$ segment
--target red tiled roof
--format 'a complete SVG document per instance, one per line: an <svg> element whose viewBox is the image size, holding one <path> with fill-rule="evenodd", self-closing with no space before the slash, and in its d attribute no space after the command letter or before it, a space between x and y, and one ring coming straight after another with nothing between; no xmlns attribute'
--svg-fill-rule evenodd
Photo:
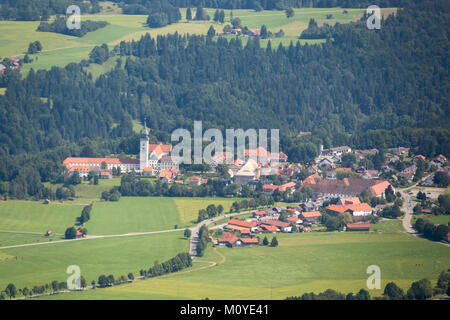
<svg viewBox="0 0 450 320"><path fill-rule="evenodd" d="M326 209L332 211L342 213L346 211L346 206L340 205L330 204L332 205L327 206Z"/></svg>
<svg viewBox="0 0 450 320"><path fill-rule="evenodd" d="M343 205L355 204L359 204L360 202L359 198L357 197L353 197L349 198L341 198L340 201L342 204Z"/></svg>
<svg viewBox="0 0 450 320"><path fill-rule="evenodd" d="M370 205L366 203L361 203L357 204L354 204L343 206L346 207L346 210L349 210L353 212L362 211L371 211L372 209Z"/></svg>
<svg viewBox="0 0 450 320"><path fill-rule="evenodd" d="M299 218L295 216L296 217L291 217L287 218L287 221L294 222L298 222L296 221L301 220Z"/></svg>
<svg viewBox="0 0 450 320"><path fill-rule="evenodd" d="M254 212L255 215L260 215L261 216L269 214L265 211L263 210L259 211Z"/></svg>
<svg viewBox="0 0 450 320"><path fill-rule="evenodd" d="M139 160L137 159L131 159L109 158L97 158L77 157L67 157L63 162L64 165L68 164L79 163L100 164L104 162L108 164L139 164Z"/></svg>
<svg viewBox="0 0 450 320"><path fill-rule="evenodd" d="M257 244L259 243L259 239L257 238L241 238L242 243L247 244Z"/></svg>
<svg viewBox="0 0 450 320"><path fill-rule="evenodd" d="M171 151L172 147L171 145L165 145L161 143L159 144L149 144L149 152L155 151L154 150L158 147L160 147L161 151L165 153L169 153Z"/></svg>
<svg viewBox="0 0 450 320"><path fill-rule="evenodd" d="M370 223L350 223L346 225L347 227L347 229L366 229L366 228L370 229Z"/></svg>
<svg viewBox="0 0 450 320"><path fill-rule="evenodd" d="M236 219L230 219L228 222L229 225L234 225L247 228L251 228L256 226L256 222L254 221L251 222L243 221Z"/></svg>
<svg viewBox="0 0 450 320"><path fill-rule="evenodd" d="M223 243L227 242L227 243L231 244L235 243L238 239L239 238L235 236L231 233L227 232L219 239L218 240L219 243Z"/></svg>
<svg viewBox="0 0 450 320"><path fill-rule="evenodd" d="M305 218L312 218L321 217L321 213L318 211L310 211L306 212L302 212L301 215Z"/></svg>
<svg viewBox="0 0 450 320"><path fill-rule="evenodd" d="M228 223L225 227L225 229L229 229L238 231L242 233L250 233L250 229L245 227L229 224Z"/></svg>
<svg viewBox="0 0 450 320"><path fill-rule="evenodd" d="M272 219L268 219L270 220L265 220L261 222L261 225L271 225L276 226L282 228L289 227L290 225L289 223L278 220Z"/></svg>
<svg viewBox="0 0 450 320"><path fill-rule="evenodd" d="M263 228L270 232L274 232L278 231L278 228L276 226L272 225L263 224L262 223L261 228Z"/></svg>

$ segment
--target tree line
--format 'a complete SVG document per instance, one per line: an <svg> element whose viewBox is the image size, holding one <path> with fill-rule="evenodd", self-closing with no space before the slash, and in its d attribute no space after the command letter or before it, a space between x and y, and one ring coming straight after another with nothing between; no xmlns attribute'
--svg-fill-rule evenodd
<svg viewBox="0 0 450 320"><path fill-rule="evenodd" d="M105 21L98 21L84 20L81 24L80 29L67 29L67 18L62 16L57 16L55 20L51 23L46 22L42 21L37 28L37 31L42 32L51 32L63 34L71 36L82 37L88 33L106 27L109 23Z"/></svg>

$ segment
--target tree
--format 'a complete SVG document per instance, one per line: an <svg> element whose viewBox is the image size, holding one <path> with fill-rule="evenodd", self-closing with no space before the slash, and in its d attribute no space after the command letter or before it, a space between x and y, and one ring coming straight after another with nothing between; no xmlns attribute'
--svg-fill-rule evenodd
<svg viewBox="0 0 450 320"><path fill-rule="evenodd" d="M217 9L214 14L213 20L216 22L219 22L220 17L220 13L219 9Z"/></svg>
<svg viewBox="0 0 450 320"><path fill-rule="evenodd" d="M221 215L223 213L224 209L224 208L220 203L217 207L218 216L219 215Z"/></svg>
<svg viewBox="0 0 450 320"><path fill-rule="evenodd" d="M80 286L81 288L85 288L87 287L87 283L86 279L82 276L80 276Z"/></svg>
<svg viewBox="0 0 450 320"><path fill-rule="evenodd" d="M17 294L17 290L14 284L13 283L9 283L11 284L8 284L5 290L6 295L10 297L10 299L15 298Z"/></svg>
<svg viewBox="0 0 450 320"><path fill-rule="evenodd" d="M68 239L75 239L76 237L77 232L75 228L74 227L70 227L66 229L65 234L65 238Z"/></svg>
<svg viewBox="0 0 450 320"><path fill-rule="evenodd" d="M190 238L191 236L191 230L187 228L186 228L184 232L184 236L187 238Z"/></svg>
<svg viewBox="0 0 450 320"><path fill-rule="evenodd" d="M241 23L241 22L240 18L236 17L238 18L233 18L231 21L231 23L234 29L235 28L236 28L240 27Z"/></svg>
<svg viewBox="0 0 450 320"><path fill-rule="evenodd" d="M290 7L286 9L285 12L287 18L290 18L294 16L295 14L295 13L292 7Z"/></svg>
<svg viewBox="0 0 450 320"><path fill-rule="evenodd" d="M265 25L262 25L260 33L261 38L263 39L267 39L268 37L268 31Z"/></svg>
<svg viewBox="0 0 450 320"><path fill-rule="evenodd" d="M188 7L186 13L186 20L188 21L192 20L192 14L191 9L192 8Z"/></svg>
<svg viewBox="0 0 450 320"><path fill-rule="evenodd" d="M271 241L271 242L270 246L272 247L276 247L278 246L278 242L276 237L273 237Z"/></svg>
<svg viewBox="0 0 450 320"><path fill-rule="evenodd" d="M30 54L34 54L42 51L42 43L41 45L40 41L34 41L36 42L32 42L29 44L28 53Z"/></svg>
<svg viewBox="0 0 450 320"><path fill-rule="evenodd" d="M130 280L134 280L134 276L133 273L128 273L128 279Z"/></svg>
<svg viewBox="0 0 450 320"><path fill-rule="evenodd" d="M391 300L400 300L404 299L404 291L393 282L389 282L385 287L383 295L387 297Z"/></svg>
<svg viewBox="0 0 450 320"><path fill-rule="evenodd" d="M56 292L58 291L58 281L55 280L51 282L51 286L53 291Z"/></svg>
<svg viewBox="0 0 450 320"><path fill-rule="evenodd" d="M447 188L450 183L450 174L447 172L441 171L437 171L439 172L436 172L433 178L433 182L439 186L440 187Z"/></svg>
<svg viewBox="0 0 450 320"><path fill-rule="evenodd" d="M207 36L210 37L210 38L215 36L216 32L213 26L211 25L209 29L208 28Z"/></svg>
<svg viewBox="0 0 450 320"><path fill-rule="evenodd" d="M439 294L444 293L446 292L448 287L449 287L450 281L450 271L444 272L446 271L442 271L439 276L437 282L436 289L435 287L435 292Z"/></svg>
<svg viewBox="0 0 450 320"><path fill-rule="evenodd" d="M424 279L417 281L412 283L412 284L409 290L408 289L407 295L408 299L413 300L425 300L431 297L432 297L433 292L432 288L431 283L428 279Z"/></svg>
<svg viewBox="0 0 450 320"><path fill-rule="evenodd" d="M266 246L270 243L269 242L267 236L265 236L263 240L263 245Z"/></svg>

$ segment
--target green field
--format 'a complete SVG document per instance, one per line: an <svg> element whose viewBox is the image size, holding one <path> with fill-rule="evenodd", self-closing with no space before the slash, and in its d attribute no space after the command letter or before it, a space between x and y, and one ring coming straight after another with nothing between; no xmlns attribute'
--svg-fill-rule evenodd
<svg viewBox="0 0 450 320"><path fill-rule="evenodd" d="M420 218L425 219L423 220L428 220L435 224L441 224L448 225L449 222L450 224L450 216L448 215L440 215L436 216L432 214L423 214L421 215L413 215L411 223L414 224L417 219Z"/></svg>
<svg viewBox="0 0 450 320"><path fill-rule="evenodd" d="M217 206L220 204L224 207L224 213L229 212L232 203L236 201L236 199L230 198L174 198L175 205L178 211L181 223L184 224L192 224L192 222L196 222L198 217L198 211L201 209L206 209L208 205L213 204Z"/></svg>
<svg viewBox="0 0 450 320"><path fill-rule="evenodd" d="M17 231L34 232L43 234L50 229L54 233L63 234L67 227L73 226L76 222L76 218L80 216L83 206L72 204L42 204L41 202L23 201L2 201L0 204L0 231Z"/></svg>
<svg viewBox="0 0 450 320"><path fill-rule="evenodd" d="M42 234L31 234L23 233L3 232L0 231L0 247L21 244L36 243L43 242L47 242L56 240L60 240L62 237L60 236L46 237Z"/></svg>
<svg viewBox="0 0 450 320"><path fill-rule="evenodd" d="M381 222L378 227L383 233L373 232L331 232L288 234L277 235L279 246L275 248L268 247L230 248L209 249L205 257L197 259L192 271L169 276L151 279L101 290L61 295L57 299L81 299L85 298L104 299L150 299L161 297L184 299L202 299L206 297L213 299L280 299L310 291L319 292L331 288L344 292L356 292L362 288L366 288L367 277L366 270L369 265L378 265L381 269L381 290L371 290L371 296L380 295L387 282L394 281L406 290L413 281L426 277L435 283L439 272L450 268L450 252L448 247L401 233L393 223L389 222L389 226L380 226L386 222ZM226 260L217 266L202 270L194 271L210 261L223 261L221 255L225 256Z"/></svg>
<svg viewBox="0 0 450 320"><path fill-rule="evenodd" d="M82 15L82 20L108 21L109 25L103 28L90 33L81 38L54 33L35 31L40 22L18 21L0 21L0 32L2 36L0 43L0 57L17 55L22 56L26 53L29 43L38 40L43 44L43 52L31 56L33 62L23 66L23 72L27 73L31 68L38 69L49 69L53 66L64 66L71 62L78 62L88 58L89 53L95 45L106 43L111 46L118 44L122 41L138 40L143 34L148 33L153 36L177 32L181 34L205 34L212 24L218 32L222 32L223 27L230 20L230 11L226 10L226 23L222 24L211 21L196 21L186 22L185 17L185 10L181 9L183 19L178 23L161 28L152 29L145 26L147 15L125 15L119 14L120 10L115 7L108 11L93 15ZM296 15L288 20L283 11L268 11L256 12L252 10L233 10L233 17L239 17L243 24L251 28L260 28L264 23L270 31L277 32L283 28L286 37L281 38L272 38L272 47L277 46L280 42L286 45L291 41L295 42L300 34L306 27L310 18L316 19L320 25L324 23L335 24L336 22L345 23L361 18L364 9L348 9L349 14L342 14L343 10L339 8L306 8L302 9L294 9ZM98 76L100 72L106 72L115 63L115 59L108 65L92 70L94 76ZM213 17L215 9L207 9L208 14ZM317 43L324 42L321 40L303 41L302 42ZM333 19L326 19L325 15L329 13L333 15ZM261 46L267 46L267 40L261 40ZM243 43L247 41L248 37L242 37ZM387 12L392 12L392 9L383 9Z"/></svg>
<svg viewBox="0 0 450 320"><path fill-rule="evenodd" d="M99 179L98 185L91 184L87 181L83 181L82 183L75 186L74 187L76 199L73 203L84 204L89 203L93 201L99 201L101 196L102 192L109 191L112 187L116 186L120 186L121 177L109 179ZM62 184L52 184L48 183L44 183L45 186L55 191L57 188L62 186Z"/></svg>
<svg viewBox="0 0 450 320"><path fill-rule="evenodd" d="M91 220L87 223L87 227L89 234L120 234L132 232L141 232L173 229L176 224L180 225L178 212L172 199L168 198L148 197L121 197L120 202L100 202L95 204L91 213Z"/></svg>
<svg viewBox="0 0 450 320"><path fill-rule="evenodd" d="M133 272L136 277L141 268L148 269L157 259L161 262L171 258L180 252L187 251L189 242L182 237L182 231L159 234L112 238L83 240L7 249L0 250L0 259L2 256L10 258L0 260L0 285L2 289L9 283L14 283L18 288L48 283L54 280L65 281L68 276L65 272L69 265L78 265L81 269L81 273L89 283L93 280L97 280L100 274L112 274L116 277Z"/></svg>
<svg viewBox="0 0 450 320"><path fill-rule="evenodd" d="M87 224L87 228L90 235L119 234L134 232L143 232L173 229L176 224L179 228L193 225L192 221L197 219L199 209L205 209L210 204L222 204L227 212L230 207L233 199L219 198L179 198L157 197L121 197L120 202L96 202L91 213L91 219Z"/></svg>

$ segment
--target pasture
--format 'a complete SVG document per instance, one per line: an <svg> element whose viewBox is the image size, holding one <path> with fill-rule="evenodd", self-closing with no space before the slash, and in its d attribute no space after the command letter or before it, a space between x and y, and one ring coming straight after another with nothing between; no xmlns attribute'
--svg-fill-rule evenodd
<svg viewBox="0 0 450 320"><path fill-rule="evenodd" d="M151 299L157 297L184 299L248 299L283 299L288 296L297 295L312 291L317 293L330 288L343 292L356 292L362 288L366 288L366 281L369 275L365 272L369 265L378 265L381 270L381 289L369 290L372 296L380 295L388 282L393 281L404 289L408 289L413 281L423 278L429 278L434 284L440 272L450 267L450 253L449 248L436 243L416 238L398 231L394 224L382 227L385 222L379 222L379 228L384 232L321 232L277 235L279 246L275 248L267 247L257 247L235 248L220 247L216 250L209 248L205 257L197 258L192 269L184 272L100 290L60 295L57 299ZM210 261L218 261L219 265L206 269L195 271L199 266L203 266Z"/></svg>
<svg viewBox="0 0 450 320"><path fill-rule="evenodd" d="M189 241L183 238L183 231L158 234L133 236L129 237L105 238L69 241L60 243L43 244L38 246L20 247L0 250L0 285L1 291L9 283L13 283L19 288L26 286L30 287L49 283L54 280L63 281L67 280L66 268L71 265L79 265L82 274L90 284L92 280L97 280L100 274L113 274L116 278L122 275L126 275L131 271L136 277L141 269L148 269L157 260L161 262L171 258L179 253L188 251ZM6 261L2 256L9 257Z"/></svg>
<svg viewBox="0 0 450 320"><path fill-rule="evenodd" d="M76 222L76 218L80 216L83 208L81 205L71 204L61 204L57 203L45 204L41 202L23 201L0 201L0 230L5 231L28 232L35 232L43 235L46 231L50 230L54 233L63 234L67 227L73 226Z"/></svg>
<svg viewBox="0 0 450 320"><path fill-rule="evenodd" d="M147 15L123 15L118 8L112 6L109 11L105 5L104 11L98 14L90 15L82 15L81 20L106 21L110 24L104 28L89 33L81 38L55 33L35 31L40 22L34 21L0 21L0 30L2 37L0 44L0 57L11 56L22 56L26 53L29 43L38 40L43 44L43 52L29 56L35 61L22 67L25 74L32 68L36 69L49 69L53 66L64 66L72 62L79 62L84 59L88 59L89 53L94 46L106 43L112 47L123 41L137 40L147 32L153 37L170 33L191 34L206 34L212 24L217 32L221 32L225 24L229 24L231 10L225 10L226 16L224 25L213 21L194 21L186 22L185 17L185 9L181 9L183 19L178 23L161 28L147 28L146 23ZM359 19L362 15L364 9L349 9L347 14L343 14L343 9L337 8L304 8L295 10L295 16L291 18L286 18L284 11L268 11L256 12L252 10L233 10L233 17L239 17L243 25L252 28L260 28L264 23L269 31L276 32L283 28L285 36L281 38L272 38L272 47L277 46L281 43L286 46L292 41L296 42L299 35L307 26L310 18L314 18L320 25L326 22L327 24L346 23ZM302 43L320 43L324 40L302 40ZM94 75L99 76L96 72L108 70L109 66L99 70L94 70ZM209 15L213 17L215 9L206 9ZM266 47L268 40L261 40L261 46ZM326 14L332 14L332 19L326 19ZM241 37L245 44L247 37Z"/></svg>

